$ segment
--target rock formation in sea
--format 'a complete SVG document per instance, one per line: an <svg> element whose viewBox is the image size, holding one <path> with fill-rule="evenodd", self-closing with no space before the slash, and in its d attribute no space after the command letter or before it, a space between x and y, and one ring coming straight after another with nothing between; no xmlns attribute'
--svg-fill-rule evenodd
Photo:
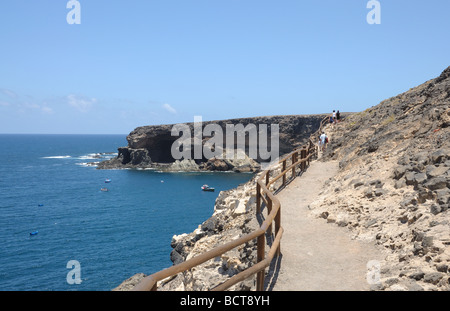
<svg viewBox="0 0 450 311"><path fill-rule="evenodd" d="M331 139L325 159L340 160L340 172L323 190L320 199L309 207L316 216L325 218L329 222L348 229L354 238L373 241L386 251L385 261L380 262L380 281L372 285L375 290L450 290L450 215L448 211L450 200L450 66L440 76L397 96L388 99L375 106L348 117L345 122L326 129Z"/></svg>
<svg viewBox="0 0 450 311"><path fill-rule="evenodd" d="M248 154L250 142L248 131L246 132L245 143L245 154L241 157L233 157L219 156L206 158L204 154L202 159L197 159L193 155L189 158L174 159L172 155L172 146L181 136L172 136L172 130L175 124L169 125L157 125L138 127L127 136L128 146L118 148L118 157L98 164L97 169L109 169L132 168L153 169L163 171L226 171L249 172L259 171L261 163L259 137L258 135L256 157ZM266 124L268 128L267 132L270 139L271 125L279 125L279 151L280 155L287 153L301 145L304 140L308 138L310 134L317 130L320 122L325 115L291 115L289 116L279 116L244 118L202 122L202 133L207 125L216 124L220 127L223 136L221 138L222 146L215 146L211 149L220 148L225 149L226 141L227 125L241 125L245 128L249 125L261 126ZM188 137L190 148L194 153L194 122L185 124L192 134ZM219 134L215 133L210 135L202 135L202 143L203 147L212 138ZM232 149L237 149L236 138Z"/></svg>

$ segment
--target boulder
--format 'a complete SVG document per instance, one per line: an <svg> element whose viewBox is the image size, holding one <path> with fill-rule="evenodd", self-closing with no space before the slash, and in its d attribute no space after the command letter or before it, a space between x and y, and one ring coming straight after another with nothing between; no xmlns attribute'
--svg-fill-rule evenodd
<svg viewBox="0 0 450 311"><path fill-rule="evenodd" d="M445 176L450 169L448 167L442 166L437 166L439 167L433 166L428 166L426 170L426 176L427 174L428 178L432 178L436 177Z"/></svg>
<svg viewBox="0 0 450 311"><path fill-rule="evenodd" d="M398 180L402 177L403 177L406 172L406 167L404 166L400 166L396 168L395 167L394 174L394 179Z"/></svg>
<svg viewBox="0 0 450 311"><path fill-rule="evenodd" d="M417 186L417 184L422 184L426 182L427 180L427 174L423 173L416 173L414 176L414 182Z"/></svg>
<svg viewBox="0 0 450 311"><path fill-rule="evenodd" d="M423 281L427 283L430 283L435 285L439 283L439 282L444 276L444 274L440 272L434 272L430 273L426 273L423 278Z"/></svg>
<svg viewBox="0 0 450 311"><path fill-rule="evenodd" d="M227 161L221 160L223 159L211 158L213 159L209 159L204 166L204 169L211 171L228 171L230 168L226 162Z"/></svg>
<svg viewBox="0 0 450 311"><path fill-rule="evenodd" d="M431 190L436 190L443 189L447 187L447 179L443 177L436 177L434 178L433 178L426 183L425 186L426 187Z"/></svg>
<svg viewBox="0 0 450 311"><path fill-rule="evenodd" d="M434 151L431 155L431 161L436 164L439 164L445 162L450 156L450 149L444 148L445 149L441 149Z"/></svg>

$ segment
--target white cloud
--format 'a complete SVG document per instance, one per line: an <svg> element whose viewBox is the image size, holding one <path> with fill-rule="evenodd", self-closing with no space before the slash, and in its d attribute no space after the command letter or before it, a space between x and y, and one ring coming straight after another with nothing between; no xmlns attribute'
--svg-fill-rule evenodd
<svg viewBox="0 0 450 311"><path fill-rule="evenodd" d="M95 98L90 98L82 96L78 96L72 94L67 96L68 104L76 109L81 112L84 113L88 112L97 101L97 99Z"/></svg>
<svg viewBox="0 0 450 311"><path fill-rule="evenodd" d="M0 93L1 93L7 96L12 99L14 99L18 98L18 96L14 91L7 89L2 88L0 89Z"/></svg>
<svg viewBox="0 0 450 311"><path fill-rule="evenodd" d="M41 106L35 103L25 102L21 105L24 107L30 109L40 109L41 107Z"/></svg>
<svg viewBox="0 0 450 311"><path fill-rule="evenodd" d="M42 113L49 114L53 114L54 112L55 111L44 102L42 105L34 102L25 101L27 102L18 103L17 106L18 107L20 112L23 113L27 111L41 111Z"/></svg>
<svg viewBox="0 0 450 311"><path fill-rule="evenodd" d="M54 113L53 109L47 106L42 106L44 107L41 107L42 112L46 113L47 114L52 114Z"/></svg>
<svg viewBox="0 0 450 311"><path fill-rule="evenodd" d="M173 114L176 114L177 112L173 107L166 103L166 105L165 103L162 107L169 112Z"/></svg>

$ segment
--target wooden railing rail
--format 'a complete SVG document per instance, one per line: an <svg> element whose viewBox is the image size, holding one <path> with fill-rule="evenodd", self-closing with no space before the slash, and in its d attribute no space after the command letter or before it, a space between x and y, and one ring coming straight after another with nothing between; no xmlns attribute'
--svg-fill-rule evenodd
<svg viewBox="0 0 450 311"><path fill-rule="evenodd" d="M275 174L278 170L268 169L261 174L256 183L256 213L262 215L263 208L267 207L267 216L261 225L260 228L239 238L206 252L184 262L153 274L146 277L132 290L137 291L157 291L157 282L174 276L179 273L189 270L209 260L220 256L236 247L257 239L257 263L245 270L235 275L223 283L213 288L214 291L223 291L240 282L241 282L257 273L256 288L257 291L264 291L264 286L265 270L270 264L274 257L280 255L281 241L283 233L283 229L281 225L281 206L280 202L270 188L274 188L274 183L282 178L281 188L285 186L287 182L287 174L291 172L290 179L295 179L298 172L302 172L306 170L312 158L317 155L318 149L314 141L325 125L328 118L324 118L320 124L319 130L312 135L307 144L293 151L282 158L278 163L283 165L277 175L270 179L271 175ZM267 256L265 251L266 241L266 235L272 235L272 226L275 222L275 236L272 244ZM298 166L301 171L296 171Z"/></svg>

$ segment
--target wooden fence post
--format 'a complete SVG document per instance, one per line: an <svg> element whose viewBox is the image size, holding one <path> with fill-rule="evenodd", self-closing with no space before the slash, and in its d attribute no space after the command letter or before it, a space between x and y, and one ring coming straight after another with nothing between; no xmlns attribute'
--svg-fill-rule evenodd
<svg viewBox="0 0 450 311"><path fill-rule="evenodd" d="M278 211L278 212L275 217L275 237L276 237L281 227L281 204ZM279 256L281 252L281 241L280 244L277 250L276 255L277 256Z"/></svg>
<svg viewBox="0 0 450 311"><path fill-rule="evenodd" d="M306 149L304 148L302 148L301 153L301 159L305 159L306 157ZM301 168L303 172L306 170L306 161L305 161L301 163Z"/></svg>
<svg viewBox="0 0 450 311"><path fill-rule="evenodd" d="M292 164L294 164L296 161L297 152L294 152L292 155ZM293 165L292 169L292 178L295 178L295 165Z"/></svg>
<svg viewBox="0 0 450 311"><path fill-rule="evenodd" d="M272 210L272 198L271 200L268 196L267 198L267 214L268 216L271 212ZM272 221L271 224L268 226L267 231L266 231L269 236L272 234Z"/></svg>
<svg viewBox="0 0 450 311"><path fill-rule="evenodd" d="M257 181L256 192L256 212L257 214L261 213L261 187Z"/></svg>
<svg viewBox="0 0 450 311"><path fill-rule="evenodd" d="M264 260L265 254L265 234L261 234L257 239L257 261L258 263ZM265 269L261 270L263 271L258 272L257 276L257 280L256 289L258 291L264 291L264 289Z"/></svg>

